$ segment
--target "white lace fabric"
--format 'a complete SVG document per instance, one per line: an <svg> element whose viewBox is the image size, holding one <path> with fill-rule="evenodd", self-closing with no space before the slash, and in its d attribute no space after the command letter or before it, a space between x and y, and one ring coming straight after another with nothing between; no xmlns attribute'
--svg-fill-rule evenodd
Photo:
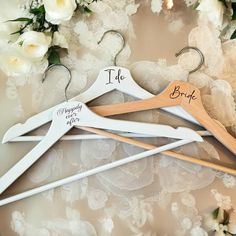
<svg viewBox="0 0 236 236"><path fill-rule="evenodd" d="M202 224L202 214L219 205L228 209L233 207L232 198L225 196L227 191L229 195L236 191L236 182L234 177L195 165L173 159L163 155L157 155L81 180L41 194L36 197L15 203L13 207L9 205L3 209L9 217L6 225L0 224L0 232L10 232L9 236L13 235L28 236L66 236L125 235L146 236L163 235L195 236L208 235ZM188 81L200 89L204 105L210 116L224 125L232 134L236 136L235 94L236 90L236 59L235 40L229 41L222 44L218 38L219 32L209 23L199 20L196 27L189 34L189 45L198 47L203 53L206 61L204 68L197 72L189 75L188 70L198 63L198 58L195 53L191 51L181 56L176 64L170 65L167 59L160 59L156 61L137 61L130 64L129 59L132 52L129 42L135 39L136 30L132 21L132 16L138 9L140 4L132 0L122 0L118 1L104 0L92 5L93 16L89 17L81 15L60 27L60 31L66 36L70 46L67 55L62 60L72 71L73 79L68 91L68 96L72 97L85 90L93 83L100 69L111 64L114 56L120 46L120 40L113 35L108 35L100 45L96 45L103 33L109 29L119 30L126 35L128 43L118 58L118 64L128 67L137 83L154 94L158 94L172 81L177 80ZM112 140L89 140L78 142L59 142L36 164L26 176L28 183L39 185L137 153L143 150L132 146ZM59 70L52 73L45 83L41 84L40 75L28 78L8 78L6 85L6 93L8 98L15 102L14 117L26 118L25 110L26 104L23 88L27 87L29 95L32 99L32 112L38 112L47 108L64 98L63 90L67 81L63 72ZM221 159L222 154L212 142L205 141L181 147L177 151L197 158L210 160ZM132 120L167 124L178 123L174 118L157 110L130 114L121 117ZM133 99L118 92L113 92L96 100L95 104L109 104L129 101ZM162 8L162 1L151 1L152 12L159 12ZM144 141L159 145L171 140L152 138ZM168 27L170 31L181 32L182 28L176 25ZM183 22L183 13L173 14L179 22ZM200 191L209 201L202 202L198 197ZM171 12L166 11L160 13L160 17L170 17ZM196 1L185 1L187 5L192 5ZM222 193L216 189L216 185L221 185ZM44 132L47 128L42 128L40 132ZM171 227L168 222L172 222Z"/></svg>

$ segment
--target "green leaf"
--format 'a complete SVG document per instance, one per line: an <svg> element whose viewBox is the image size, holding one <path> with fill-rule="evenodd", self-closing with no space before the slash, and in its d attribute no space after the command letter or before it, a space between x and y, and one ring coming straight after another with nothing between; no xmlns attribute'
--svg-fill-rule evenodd
<svg viewBox="0 0 236 236"><path fill-rule="evenodd" d="M41 14L45 14L45 10L44 5L42 5L37 8L31 8L29 12L35 15Z"/></svg>
<svg viewBox="0 0 236 236"><path fill-rule="evenodd" d="M12 33L10 34L12 35L17 34L19 34L17 33L22 34L25 28L33 22L27 22L25 25L18 30Z"/></svg>
<svg viewBox="0 0 236 236"><path fill-rule="evenodd" d="M51 47L49 50L48 58L49 64L49 65L56 64L61 64L60 58L59 54L54 47Z"/></svg>
<svg viewBox="0 0 236 236"><path fill-rule="evenodd" d="M93 13L92 12L91 8L90 10L88 6L81 4L83 5L77 4L77 9L76 7L75 12L79 11L81 14L87 14L85 13L89 14ZM93 0L92 2L94 2Z"/></svg>
<svg viewBox="0 0 236 236"><path fill-rule="evenodd" d="M192 5L192 9L194 10L198 9L197 8L200 4L201 3L197 1L196 3Z"/></svg>
<svg viewBox="0 0 236 236"><path fill-rule="evenodd" d="M23 45L23 41L21 41L17 44L21 46Z"/></svg>
<svg viewBox="0 0 236 236"><path fill-rule="evenodd" d="M23 27L16 31L10 34L12 35L19 34L23 34L23 30L25 29L27 25Z"/></svg>
<svg viewBox="0 0 236 236"><path fill-rule="evenodd" d="M21 18L17 18L12 20L8 20L7 22L32 22L32 19L23 17L19 17Z"/></svg>
<svg viewBox="0 0 236 236"><path fill-rule="evenodd" d="M212 213L213 218L216 219L218 217L219 211L219 207L215 209Z"/></svg>
<svg viewBox="0 0 236 236"><path fill-rule="evenodd" d="M58 25L51 24L50 28L51 26L51 31L54 32L58 31Z"/></svg>
<svg viewBox="0 0 236 236"><path fill-rule="evenodd" d="M235 39L236 37L236 29L232 35L231 35L230 39Z"/></svg>
<svg viewBox="0 0 236 236"><path fill-rule="evenodd" d="M231 19L234 20L236 20L236 3L232 3L232 6L233 14Z"/></svg>
<svg viewBox="0 0 236 236"><path fill-rule="evenodd" d="M84 7L84 12L88 13L92 13L92 9L91 11L88 7Z"/></svg>

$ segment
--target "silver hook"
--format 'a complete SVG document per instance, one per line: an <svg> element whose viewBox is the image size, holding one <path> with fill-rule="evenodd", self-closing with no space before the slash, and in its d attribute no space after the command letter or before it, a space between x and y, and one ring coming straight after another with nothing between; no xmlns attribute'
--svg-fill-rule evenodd
<svg viewBox="0 0 236 236"><path fill-rule="evenodd" d="M49 66L45 71L43 75L42 83L44 82L47 76L47 74L53 67L60 66L64 68L68 71L69 75L69 79L64 91L66 103L67 101L68 103L67 90L70 84L72 79L72 75L70 69L64 65L62 64L53 64Z"/></svg>
<svg viewBox="0 0 236 236"><path fill-rule="evenodd" d="M174 55L177 57L184 53L185 53L186 50L192 49L196 51L199 55L200 57L200 61L198 66L194 69L190 71L189 72L190 75L191 73L195 72L201 68L205 61L205 59L203 53L196 47L190 46L186 46L188 47L185 47L182 49L177 53Z"/></svg>
<svg viewBox="0 0 236 236"><path fill-rule="evenodd" d="M122 46L121 48L116 54L113 61L115 66L117 66L117 58L118 56L124 48L125 46L125 39L123 35L119 32L115 30L109 30L105 32L104 33L101 38L98 42L99 45L104 38L107 33L115 33L121 38L122 42Z"/></svg>

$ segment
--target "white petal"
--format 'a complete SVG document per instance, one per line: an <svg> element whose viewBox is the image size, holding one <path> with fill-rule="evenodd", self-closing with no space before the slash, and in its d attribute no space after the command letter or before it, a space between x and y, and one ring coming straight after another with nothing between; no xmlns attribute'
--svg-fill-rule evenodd
<svg viewBox="0 0 236 236"><path fill-rule="evenodd" d="M32 69L32 65L30 61L22 56L13 49L0 53L0 67L6 75L11 76L15 76L24 75L30 73L31 69Z"/></svg>
<svg viewBox="0 0 236 236"><path fill-rule="evenodd" d="M56 45L61 47L62 48L66 48L70 47L68 45L68 43L64 35L60 34L59 32L55 32L53 36L53 45Z"/></svg>
<svg viewBox="0 0 236 236"><path fill-rule="evenodd" d="M41 60L47 52L51 41L50 37L46 36L44 33L32 31L28 31L28 32L23 33L18 39L15 44L15 46L21 54L30 59L36 59Z"/></svg>
<svg viewBox="0 0 236 236"><path fill-rule="evenodd" d="M70 20L77 6L75 0L43 0L44 6L45 6L46 16L46 20L52 23L53 24L60 24L61 22Z"/></svg>

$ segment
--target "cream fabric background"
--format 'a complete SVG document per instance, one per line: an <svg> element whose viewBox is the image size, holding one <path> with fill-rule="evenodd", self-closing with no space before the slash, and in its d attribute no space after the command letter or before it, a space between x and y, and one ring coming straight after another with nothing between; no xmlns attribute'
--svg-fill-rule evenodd
<svg viewBox="0 0 236 236"><path fill-rule="evenodd" d="M235 178L164 157L158 157L134 163L122 168L77 182L0 208L0 236L28 235L123 235L205 235L201 217L219 205L236 205L236 187ZM149 2L141 1L137 14L131 14L135 6L132 1L108 1L103 1L95 11L98 16L87 22L82 18L76 19L70 24L75 28L70 32L73 49L78 48L75 54L71 48L69 58L63 59L73 70L73 81L68 93L71 97L90 86L95 79L100 68L111 64L111 54L115 53L119 43L113 36L108 37L101 48L97 48L95 39L99 38L104 29L113 27L123 31L127 39L127 46L117 62L129 68L134 78L140 85L154 93L158 93L162 89L173 79L187 80L186 61L192 66L197 61L195 54L187 54L178 61L174 56L176 52L196 39L201 43L203 23L197 21L197 13L187 8L184 3L176 2L176 7L171 11L164 11L158 15L151 12ZM105 162L136 153L139 149L112 141L95 141L85 142L59 142L1 196L3 198L63 177ZM0 130L0 139L9 127L18 122L23 122L30 116L63 100L63 86L67 83L61 70L42 85L38 75L27 80L8 78L1 73L0 94L1 123ZM212 78L228 80L227 73L214 75L211 53L211 47L217 52L218 42L214 33L209 27L205 39L208 67L190 77L190 81L200 87L207 100L211 99L215 108L214 91L227 85L219 86L218 82L213 82ZM184 153L217 162L217 156L224 165L236 168L236 163L232 154L213 138L207 138L207 143L182 148ZM36 144L30 143L13 143L9 144L0 144L0 174L3 174ZM160 111L148 111L121 117L128 119L169 124L197 128L187 122ZM128 101L132 99L115 91L98 99L90 104L104 104ZM229 104L225 88L220 96ZM230 84L235 89L235 79L231 78ZM47 127L41 129L36 133L45 133ZM230 114L222 119L230 122ZM124 3L130 4L130 10L124 7ZM161 143L157 140L146 140L153 143ZM101 30L95 30L102 23ZM234 125L229 126L232 133ZM191 32L198 24L198 28Z"/></svg>

